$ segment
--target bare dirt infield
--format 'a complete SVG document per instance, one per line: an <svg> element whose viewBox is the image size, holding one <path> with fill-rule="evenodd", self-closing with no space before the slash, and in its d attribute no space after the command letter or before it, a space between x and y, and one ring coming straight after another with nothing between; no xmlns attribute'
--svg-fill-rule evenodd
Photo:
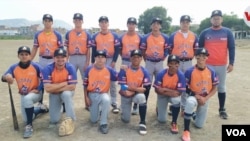
<svg viewBox="0 0 250 141"><path fill-rule="evenodd" d="M179 117L178 121L180 133L178 134L172 135L169 130L170 126L171 117L168 116L168 124L161 124L157 122L155 110L156 96L152 88L149 98L147 118L147 124L148 134L144 136L139 135L137 131L139 116L131 116L131 122L128 124L124 124L120 119L120 114L115 115L110 112L109 121L109 125L110 129L108 134L104 135L98 132L98 125L92 125L89 121L89 113L84 108L84 103L82 86L82 82L78 76L78 82L76 92L74 96L75 110L77 118L75 131L72 135L64 137L59 137L58 135L57 128L48 128L49 122L49 114L40 115L34 122L34 133L33 137L27 140L48 140L46 141L55 140L61 140L66 141L71 140L75 141L79 140L90 141L119 141L132 140L141 141L139 140L148 141L180 141L183 128L183 118ZM191 126L191 137L192 141L221 141L221 124L250 124L250 109L248 111L250 98L249 94L250 92L250 75L249 71L250 67L249 63L250 61L250 40L236 40L236 59L234 71L227 75L227 97L226 106L229 116L229 120L223 120L218 117L218 99L216 94L210 101L209 112L205 126L201 129L197 129L193 126ZM17 88L15 82L12 86L12 90L20 129L19 131L14 131L13 128L10 103L7 84L3 83L0 83L0 128L0 141L9 141L24 140L22 137L24 124L22 121L20 107L20 97L17 93ZM32 47L32 40L0 40L0 55L1 61L0 74L2 75L8 68L12 64L17 62L17 48L22 45L26 45ZM48 94L45 94L43 102L48 104ZM118 94L118 103L120 103L120 97ZM117 64L117 68L119 68L120 60ZM37 57L34 61L38 61Z"/></svg>

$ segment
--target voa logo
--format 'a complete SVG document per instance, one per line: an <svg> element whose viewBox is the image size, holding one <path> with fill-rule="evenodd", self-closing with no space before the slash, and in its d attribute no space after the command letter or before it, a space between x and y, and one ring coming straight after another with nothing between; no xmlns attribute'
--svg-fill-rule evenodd
<svg viewBox="0 0 250 141"><path fill-rule="evenodd" d="M249 6L245 9L244 13L243 18L244 16L244 21L250 28L250 6Z"/></svg>
<svg viewBox="0 0 250 141"><path fill-rule="evenodd" d="M228 136L246 136L246 133L244 129L226 129L226 132Z"/></svg>

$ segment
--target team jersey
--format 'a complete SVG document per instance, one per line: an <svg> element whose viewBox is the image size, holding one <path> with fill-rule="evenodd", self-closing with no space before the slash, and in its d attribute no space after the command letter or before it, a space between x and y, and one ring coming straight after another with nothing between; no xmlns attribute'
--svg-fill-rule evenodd
<svg viewBox="0 0 250 141"><path fill-rule="evenodd" d="M43 86L43 84L41 80L41 68L37 63L31 62L31 63L28 68L24 69L20 67L18 63L11 66L4 75L8 74L8 73L12 75L12 77L16 80L19 92L19 94L24 95L28 94L31 90L37 89L38 91L42 90Z"/></svg>
<svg viewBox="0 0 250 141"><path fill-rule="evenodd" d="M132 50L139 49L140 45L141 45L142 37L141 35L137 34L137 33L133 35L129 35L127 33L123 34L120 38L121 48L121 56L123 60L129 60L130 58L130 54Z"/></svg>
<svg viewBox="0 0 250 141"><path fill-rule="evenodd" d="M208 51L210 55L209 56L206 62L210 65L220 66L221 65L226 65L228 60L228 51L229 53L229 64L234 64L235 54L235 41L232 32L227 28L223 27L219 29L208 28L203 31L200 35L199 39L199 43L200 47L205 47Z"/></svg>
<svg viewBox="0 0 250 141"><path fill-rule="evenodd" d="M101 69L96 68L95 65L90 65L85 72L83 85L86 87L88 92L106 93L109 91L110 87L111 80L112 81L116 81L117 79L117 72L113 69L107 66Z"/></svg>
<svg viewBox="0 0 250 141"><path fill-rule="evenodd" d="M178 90L180 92L185 92L186 90L186 83L184 74L179 70L178 70L176 74L172 75L169 75L168 70L169 69L164 69L158 73L154 83L153 87L158 88L166 88L174 90Z"/></svg>
<svg viewBox="0 0 250 141"><path fill-rule="evenodd" d="M120 43L119 38L117 34L113 32L108 32L107 34L103 34L99 32L95 34L94 33L92 40L91 39L92 51L92 63L94 62L94 58L96 50L104 50L106 52L107 56L107 58L113 58L113 61L116 62L119 54L120 47Z"/></svg>
<svg viewBox="0 0 250 141"><path fill-rule="evenodd" d="M73 30L68 31L65 36L65 46L67 47L69 55L86 55L87 53L87 49L91 47L91 35L87 32L83 30L81 32L77 32L77 31L73 29Z"/></svg>
<svg viewBox="0 0 250 141"><path fill-rule="evenodd" d="M76 84L77 82L77 74L75 68L72 64L68 63L66 63L64 68L61 70L56 69L55 64L56 63L52 63L48 65L43 69L43 83L46 84L51 84L64 82L68 82L68 85L72 84Z"/></svg>
<svg viewBox="0 0 250 141"><path fill-rule="evenodd" d="M219 83L218 78L214 70L211 68L207 66L204 70L199 70L194 66L190 68L185 72L186 81L188 86L188 87L191 91L191 92L203 94L201 93L207 93L207 94L211 91L213 86L217 85Z"/></svg>
<svg viewBox="0 0 250 141"><path fill-rule="evenodd" d="M142 40L142 45L141 43L140 49L145 50L146 58L146 59L153 60L164 60L164 59L168 54L168 36L162 33L161 34L160 36L156 37L154 36L150 33L149 33L143 37Z"/></svg>
<svg viewBox="0 0 250 141"><path fill-rule="evenodd" d="M194 50L198 48L198 39L196 35L193 32L189 31L188 30L187 37L184 37L183 33L180 31L175 31L169 38L169 47L172 52L171 54L178 56L180 58L193 58L194 56Z"/></svg>
<svg viewBox="0 0 250 141"><path fill-rule="evenodd" d="M62 35L61 37L60 33L54 30L48 33L44 32L45 31L40 31L35 34L34 39L34 47L38 47L40 48L39 52L39 56L42 56L53 57L54 53L54 52L58 47L63 46Z"/></svg>
<svg viewBox="0 0 250 141"><path fill-rule="evenodd" d="M147 70L141 66L141 67L137 69L133 69L133 68L129 67L125 70L123 69L121 69L118 75L118 84L125 84L129 86L130 87L139 87L152 85L151 84L150 76Z"/></svg>

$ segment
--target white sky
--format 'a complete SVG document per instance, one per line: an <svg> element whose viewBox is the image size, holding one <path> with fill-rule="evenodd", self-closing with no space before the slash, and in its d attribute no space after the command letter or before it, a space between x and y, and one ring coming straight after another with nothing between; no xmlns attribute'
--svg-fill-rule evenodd
<svg viewBox="0 0 250 141"><path fill-rule="evenodd" d="M1 0L0 13L0 19L24 18L30 20L42 20L43 14L47 13L52 14L54 19L60 19L65 21L73 26L72 19L74 13L79 12L83 14L84 18L84 27L88 28L93 27L98 27L98 20L100 16L105 15L109 17L110 28L115 28L126 29L126 24L127 18L132 16L138 19L141 14L147 9L151 8L155 6L164 6L167 10L167 15L173 18L172 25L179 25L180 16L185 14L190 15L193 20L193 23L200 23L200 21L210 16L212 11L216 9L220 9L224 13L229 14L232 12L238 15L239 18L243 18L244 12L249 5L250 7L250 0Z"/></svg>

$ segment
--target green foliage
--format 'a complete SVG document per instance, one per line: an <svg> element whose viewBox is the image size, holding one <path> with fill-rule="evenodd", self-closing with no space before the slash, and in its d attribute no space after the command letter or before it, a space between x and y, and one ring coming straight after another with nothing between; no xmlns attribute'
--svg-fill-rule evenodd
<svg viewBox="0 0 250 141"><path fill-rule="evenodd" d="M162 19L162 27L161 31L164 33L170 33L170 25L172 21L172 19L171 17L167 17L167 11L164 7L160 6L161 7L154 7L150 9L147 9L144 13L139 16L138 29L144 33L145 34L149 33L150 31L151 33L150 25L151 21L154 17L158 17Z"/></svg>
<svg viewBox="0 0 250 141"><path fill-rule="evenodd" d="M7 35L0 35L0 40L30 40L34 38L30 36L18 35L11 36Z"/></svg>

